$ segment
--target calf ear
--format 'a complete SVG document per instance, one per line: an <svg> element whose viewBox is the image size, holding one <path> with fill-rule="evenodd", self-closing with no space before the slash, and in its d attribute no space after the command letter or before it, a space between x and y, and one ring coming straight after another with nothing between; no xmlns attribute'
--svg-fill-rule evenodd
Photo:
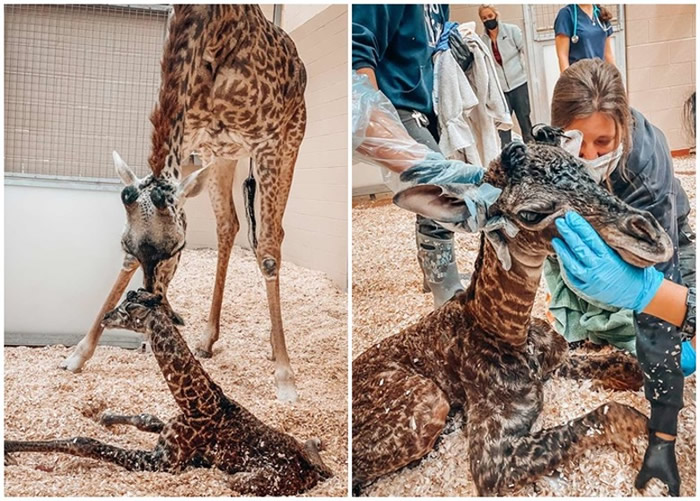
<svg viewBox="0 0 700 501"><path fill-rule="evenodd" d="M393 199L394 204L402 208L434 220L447 223L462 223L471 215L463 197L466 187L471 185L434 185L426 184L413 186L396 194Z"/></svg>

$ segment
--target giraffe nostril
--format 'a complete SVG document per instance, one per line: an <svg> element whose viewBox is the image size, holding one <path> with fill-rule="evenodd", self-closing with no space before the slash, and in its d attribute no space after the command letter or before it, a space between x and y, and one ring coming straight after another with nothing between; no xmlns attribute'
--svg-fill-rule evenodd
<svg viewBox="0 0 700 501"><path fill-rule="evenodd" d="M622 230L640 240L653 244L657 242L660 236L660 233L657 222L648 220L653 216L647 215L637 215L635 214L625 219Z"/></svg>

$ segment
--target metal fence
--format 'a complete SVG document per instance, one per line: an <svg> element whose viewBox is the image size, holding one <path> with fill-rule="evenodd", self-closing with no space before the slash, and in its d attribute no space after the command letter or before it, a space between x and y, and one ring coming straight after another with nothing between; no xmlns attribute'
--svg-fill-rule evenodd
<svg viewBox="0 0 700 501"><path fill-rule="evenodd" d="M554 22L560 9L566 6L566 4L540 4L526 6L531 9L533 19L535 23L535 31L535 41L550 40L555 37L554 30ZM610 11L613 16L612 20L610 21L614 31L618 31L623 29L622 5L618 4L601 4Z"/></svg>
<svg viewBox="0 0 700 501"><path fill-rule="evenodd" d="M116 179L111 153L115 149L140 176L145 175L152 128L148 118L156 101L160 80L160 60L167 27L169 8L161 6L30 5L5 5L5 175L8 180L29 179L112 182Z"/></svg>

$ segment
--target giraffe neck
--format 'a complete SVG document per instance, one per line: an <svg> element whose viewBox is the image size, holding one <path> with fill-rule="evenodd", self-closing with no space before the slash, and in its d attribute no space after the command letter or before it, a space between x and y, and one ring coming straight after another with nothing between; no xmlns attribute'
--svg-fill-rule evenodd
<svg viewBox="0 0 700 501"><path fill-rule="evenodd" d="M468 300L467 305L476 323L489 334L515 346L522 346L526 344L531 314L542 271L544 256L517 255L511 248L512 265L509 271L504 270L491 244L482 236L480 252L477 258L475 271L466 296Z"/></svg>
<svg viewBox="0 0 700 501"><path fill-rule="evenodd" d="M204 6L176 6L174 15L170 22L168 38L165 45L161 66L161 82L157 104L150 118L153 126L151 154L149 158L149 165L155 177L163 177L176 180L180 178L183 156L187 154L183 149L185 130L185 122L191 85L195 77L195 72L200 70L203 44L202 34L206 18Z"/></svg>
<svg viewBox="0 0 700 501"><path fill-rule="evenodd" d="M196 418L213 418L221 413L224 406L228 402L221 389L208 375L189 349L185 341L165 313L153 311L150 337L152 350L170 390L178 405L186 416Z"/></svg>

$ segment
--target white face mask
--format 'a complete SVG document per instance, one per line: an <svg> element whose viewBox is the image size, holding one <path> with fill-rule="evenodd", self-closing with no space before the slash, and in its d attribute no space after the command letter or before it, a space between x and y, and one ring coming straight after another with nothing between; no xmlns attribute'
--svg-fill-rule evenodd
<svg viewBox="0 0 700 501"><path fill-rule="evenodd" d="M622 142L616 149L608 153L593 160L580 159L584 164L589 175L599 184L609 177L610 174L614 171L618 164L623 152Z"/></svg>
<svg viewBox="0 0 700 501"><path fill-rule="evenodd" d="M592 160L579 158L584 164L587 172L598 184L602 183L615 169L619 162L623 152L623 146L621 142L616 149L604 155ZM577 130L571 130L566 132L561 141L561 146L569 153L578 158L583 137L582 132Z"/></svg>

